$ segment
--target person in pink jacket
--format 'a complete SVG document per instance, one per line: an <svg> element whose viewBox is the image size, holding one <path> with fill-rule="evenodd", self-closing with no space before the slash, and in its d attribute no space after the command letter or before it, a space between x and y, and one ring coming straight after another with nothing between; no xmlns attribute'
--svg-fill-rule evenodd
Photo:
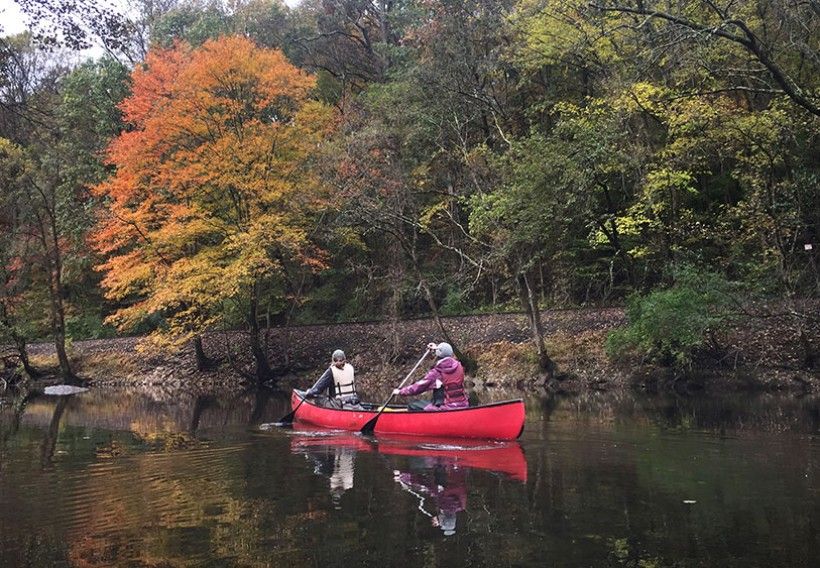
<svg viewBox="0 0 820 568"><path fill-rule="evenodd" d="M435 353L438 360L435 364L422 379L408 386L393 391L393 395L404 396L414 396L430 390L434 391L432 401L415 401L407 406L411 410L435 411L469 407L468 399L464 387L464 369L460 362L454 358L452 346L447 343L431 343L426 347Z"/></svg>

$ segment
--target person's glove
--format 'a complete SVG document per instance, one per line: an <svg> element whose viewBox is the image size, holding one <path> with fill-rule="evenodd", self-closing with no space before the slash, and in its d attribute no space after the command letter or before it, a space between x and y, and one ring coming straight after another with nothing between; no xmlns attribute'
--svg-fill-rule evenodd
<svg viewBox="0 0 820 568"><path fill-rule="evenodd" d="M435 351L437 347L437 344L433 342L431 342L427 344L427 349L430 351Z"/></svg>
<svg viewBox="0 0 820 568"><path fill-rule="evenodd" d="M399 396L400 394L400 389L397 388L393 390L392 393L393 396Z"/></svg>

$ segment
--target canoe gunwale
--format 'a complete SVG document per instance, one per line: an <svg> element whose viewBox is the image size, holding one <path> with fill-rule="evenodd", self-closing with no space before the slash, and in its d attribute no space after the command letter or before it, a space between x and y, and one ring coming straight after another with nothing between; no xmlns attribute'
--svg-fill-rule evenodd
<svg viewBox="0 0 820 568"><path fill-rule="evenodd" d="M460 412L489 408L511 404L524 403L522 398L493 402L474 406L433 411L407 411L407 414L424 414L432 412L436 414ZM353 412L355 413L368 412L375 414L382 405L378 403L365 403L363 404L373 405L373 410L328 408L312 403L310 399L304 399L303 392L296 389L292 390L299 396L300 400L304 400L305 404L324 411L337 412ZM386 409L406 409L408 405L388 405Z"/></svg>

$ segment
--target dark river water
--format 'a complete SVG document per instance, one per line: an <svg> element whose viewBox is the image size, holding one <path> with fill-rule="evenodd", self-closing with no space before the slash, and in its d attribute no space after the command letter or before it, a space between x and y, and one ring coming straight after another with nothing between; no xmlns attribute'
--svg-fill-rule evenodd
<svg viewBox="0 0 820 568"><path fill-rule="evenodd" d="M818 566L820 513L820 405L817 399L764 396L708 399L602 394L565 398L528 398L526 428L518 443L408 440L262 427L290 411L287 395L269 391L205 395L107 390L66 397L36 397L25 403L6 397L0 405L0 566L375 566L624 566L646 568L665 566Z"/></svg>

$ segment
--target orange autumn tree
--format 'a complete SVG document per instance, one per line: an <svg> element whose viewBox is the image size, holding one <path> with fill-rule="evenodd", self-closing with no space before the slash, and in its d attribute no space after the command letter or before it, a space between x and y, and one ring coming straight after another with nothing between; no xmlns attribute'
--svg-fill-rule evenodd
<svg viewBox="0 0 820 568"><path fill-rule="evenodd" d="M280 51L260 48L242 37L223 37L195 49L185 44L150 52L144 64L133 72L133 94L121 104L125 120L133 127L112 141L107 154L117 173L95 190L106 199L107 209L92 239L95 248L106 256L103 284L108 298L125 304L108 319L125 330L153 315L163 316L165 324L151 336L157 343L177 346L216 324L224 311L239 306L246 311L257 378L270 377L271 370L259 340L258 309L261 293L285 295L283 284L286 267L321 268L323 252L311 244L308 233L317 213L325 203L322 187L310 167L310 160L335 123L332 109L310 98L315 79L289 63Z"/></svg>

